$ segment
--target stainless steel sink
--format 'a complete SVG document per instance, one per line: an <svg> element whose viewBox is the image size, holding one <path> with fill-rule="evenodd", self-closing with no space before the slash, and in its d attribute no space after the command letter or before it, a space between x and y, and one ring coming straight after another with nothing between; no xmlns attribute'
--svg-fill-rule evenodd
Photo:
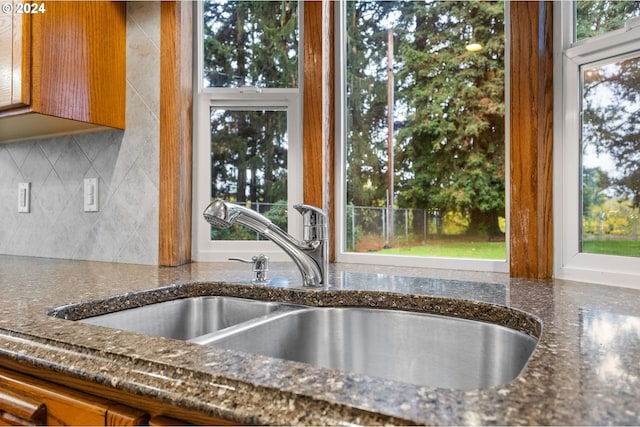
<svg viewBox="0 0 640 427"><path fill-rule="evenodd" d="M478 389L503 384L516 378L523 369L537 344L536 338L509 328L485 322L415 312L351 307L313 307L219 296L189 298L149 305L80 320L81 322L245 352L413 384L456 389Z"/></svg>
<svg viewBox="0 0 640 427"><path fill-rule="evenodd" d="M208 296L181 299L148 305L80 320L80 322L151 335L182 340L187 340L232 326L273 312L289 306L280 303L221 296Z"/></svg>
<svg viewBox="0 0 640 427"><path fill-rule="evenodd" d="M536 346L537 340L529 335L494 324L435 315L387 310L352 308L309 308L267 318L232 333L222 333L215 336L196 338L194 342L278 358L414 384L457 389L475 389L506 383L519 375Z"/></svg>

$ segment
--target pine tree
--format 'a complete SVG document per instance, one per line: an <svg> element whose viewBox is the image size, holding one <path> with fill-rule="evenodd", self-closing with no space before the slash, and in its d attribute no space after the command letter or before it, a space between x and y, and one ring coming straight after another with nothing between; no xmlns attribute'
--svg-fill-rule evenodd
<svg viewBox="0 0 640 427"><path fill-rule="evenodd" d="M504 81L504 10L502 2L409 2L403 3L398 29L399 59L401 66L398 73L399 100L409 111L406 124L400 128L398 135L398 159L400 172L399 201L404 207L436 208L444 212L460 212L467 215L470 222L467 233L494 237L501 234L498 224L498 216L504 216L505 116ZM465 47L472 42L482 44L482 50L470 53Z"/></svg>
<svg viewBox="0 0 640 427"><path fill-rule="evenodd" d="M234 87L253 86L261 88L279 88L298 87L298 57L297 2L289 0L277 1L217 0L204 2L204 83L206 87ZM211 109L211 151L212 155L211 186L212 197L221 197L240 202L273 202L287 199L286 172L287 143L286 138L286 121L282 117L283 113L270 111L237 111Z"/></svg>
<svg viewBox="0 0 640 427"><path fill-rule="evenodd" d="M387 95L386 48L387 32L383 24L392 6L392 2L348 1L347 6L347 95L348 99L347 124L347 195L349 203L358 206L385 206L387 186L386 182L387 166L387 138L386 127Z"/></svg>

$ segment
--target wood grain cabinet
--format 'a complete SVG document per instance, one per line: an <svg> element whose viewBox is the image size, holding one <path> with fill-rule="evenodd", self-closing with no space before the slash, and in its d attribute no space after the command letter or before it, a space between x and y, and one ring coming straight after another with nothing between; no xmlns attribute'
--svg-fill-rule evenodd
<svg viewBox="0 0 640 427"><path fill-rule="evenodd" d="M5 13L0 12L0 142L9 142L47 136L83 132L106 128L125 128L126 61L126 3L116 1L65 1L29 2L6 0L1 3ZM37 13L17 13L28 4L38 7Z"/></svg>
<svg viewBox="0 0 640 427"><path fill-rule="evenodd" d="M155 426L219 425L240 425L236 422L157 401L152 398L130 394L83 380L74 379L46 370L28 367L0 358L0 425L34 425L109 426L144 425Z"/></svg>
<svg viewBox="0 0 640 427"><path fill-rule="evenodd" d="M29 63L28 58L23 62L23 48L22 39L23 15L13 10L14 2L10 1L2 5L3 10L0 13L0 109L5 109L24 105L29 92L22 89L22 66L28 67Z"/></svg>
<svg viewBox="0 0 640 427"><path fill-rule="evenodd" d="M83 425L88 426L111 425L147 425L150 417L146 412L117 403L11 371L0 369L0 425Z"/></svg>

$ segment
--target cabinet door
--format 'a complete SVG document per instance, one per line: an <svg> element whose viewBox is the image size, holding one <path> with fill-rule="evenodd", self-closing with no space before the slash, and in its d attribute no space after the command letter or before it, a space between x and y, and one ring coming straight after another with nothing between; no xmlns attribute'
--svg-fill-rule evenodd
<svg viewBox="0 0 640 427"><path fill-rule="evenodd" d="M67 119L117 128L124 128L126 85L126 2L108 1L47 1L46 13L31 15L31 86L30 107L34 112Z"/></svg>
<svg viewBox="0 0 640 427"><path fill-rule="evenodd" d="M8 417L9 420L14 419L23 420L40 405L44 406L46 410L46 425L85 425L90 426L107 425L142 425L148 423L148 416L145 412L112 402L107 400L11 371L0 369L0 389L6 394L4 407L13 409L15 417ZM39 421L33 424L44 424ZM10 402L19 402L14 405ZM2 398L0 393L0 403Z"/></svg>
<svg viewBox="0 0 640 427"><path fill-rule="evenodd" d="M21 0L0 0L0 92L0 143L19 141L57 135L86 132L113 128L124 129L126 112L126 1L46 1L33 3ZM10 9L32 10L33 5L40 5L35 13L8 13Z"/></svg>
<svg viewBox="0 0 640 427"><path fill-rule="evenodd" d="M40 401L19 391L9 388L5 384L0 391L0 425L44 425L46 422L46 406Z"/></svg>
<svg viewBox="0 0 640 427"><path fill-rule="evenodd" d="M29 38L30 23L28 15L19 14L15 12L16 0L1 3L0 20L0 110L24 105L28 103L29 87L29 56L24 53L29 46Z"/></svg>

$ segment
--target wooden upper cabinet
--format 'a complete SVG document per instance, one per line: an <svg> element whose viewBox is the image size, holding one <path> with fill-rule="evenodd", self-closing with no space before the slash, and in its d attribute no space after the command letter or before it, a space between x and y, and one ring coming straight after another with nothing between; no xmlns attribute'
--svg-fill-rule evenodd
<svg viewBox="0 0 640 427"><path fill-rule="evenodd" d="M42 2L44 8L37 13L27 14L16 13L19 2L13 2L13 14L5 14L0 22L0 142L9 142L61 134L76 133L105 128L125 128L126 65L126 2L104 1ZM11 46L5 46L7 40L11 40Z"/></svg>
<svg viewBox="0 0 640 427"><path fill-rule="evenodd" d="M14 8L16 1L10 1L2 4L3 9L0 13L0 110L27 105L29 98L29 87L22 83L28 80L28 76L30 65L29 57L24 52L25 45L23 39L30 40L30 22L29 17L17 12Z"/></svg>

